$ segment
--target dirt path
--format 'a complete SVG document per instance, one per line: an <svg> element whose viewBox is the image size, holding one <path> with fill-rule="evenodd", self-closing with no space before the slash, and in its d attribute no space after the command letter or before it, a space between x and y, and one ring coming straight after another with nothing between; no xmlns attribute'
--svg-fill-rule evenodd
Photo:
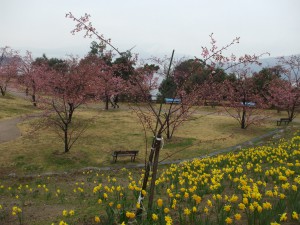
<svg viewBox="0 0 300 225"><path fill-rule="evenodd" d="M21 119L23 118L18 117L16 118L15 118L3 120L0 121L0 143L1 143L13 140L21 136L21 133L18 127L17 128L17 124L24 120Z"/></svg>

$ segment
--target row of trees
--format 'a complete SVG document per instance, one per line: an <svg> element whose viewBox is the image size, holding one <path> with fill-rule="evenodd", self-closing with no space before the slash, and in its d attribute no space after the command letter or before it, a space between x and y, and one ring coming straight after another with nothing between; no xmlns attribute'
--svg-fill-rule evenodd
<svg viewBox="0 0 300 225"><path fill-rule="evenodd" d="M4 96L10 83L17 85L14 81L30 95L33 105L48 110L47 115L52 111L56 113L57 119L50 122L60 128L65 145L65 152L68 152L78 137L74 132L69 132L74 112L79 106L93 100L103 100L106 109L108 109L111 95L120 95L130 101L139 102L145 102L150 101L147 109L149 113L141 113L139 108L132 104L132 108L136 112L143 123L153 131L153 118L158 116L149 98L151 91L158 88L160 99L169 98L180 98L182 103L178 106L171 104L174 112L170 109L163 113L167 123L163 131L166 132L167 138L171 138L174 132L180 124L186 120L193 111L191 106L210 104L217 104L222 105L228 114L235 118L243 129L253 124L258 124L268 116L261 111L271 107L281 110L286 110L291 121L295 118L300 101L299 77L300 65L300 56L282 57L278 59L278 65L270 68L263 68L259 73L251 73L246 65L245 58L241 58L234 64L230 60L194 59L183 60L175 62L173 59L168 68L165 62L170 59L155 60L155 64L144 64L136 67L137 61L129 51L122 53L113 60L111 51L105 51L105 44L102 40L99 44L92 42L90 52L82 59L71 57L65 60L54 58L49 59L45 56L33 59L30 51L23 57L9 47L1 48L0 69L0 92ZM158 72L164 78L159 87L155 76ZM255 57L249 57L248 62L255 61ZM224 67L231 68L230 72L226 73Z"/></svg>
<svg viewBox="0 0 300 225"><path fill-rule="evenodd" d="M295 118L300 102L299 76L300 74L300 56L292 56L290 57L282 57L278 59L278 65L268 68L263 68L261 71L252 73L249 67L234 66L228 74L221 67L215 68L207 64L202 60L197 60L191 59L183 61L176 65L172 74L164 79L159 87L160 94L168 98L181 97L178 93L179 88L183 88L186 93L198 91L198 104L204 105L211 104L214 106L216 104L222 105L228 114L236 119L240 123L242 130L253 124L257 124L263 121L268 114L262 113L264 109L273 108L287 111L290 122Z"/></svg>
<svg viewBox="0 0 300 225"><path fill-rule="evenodd" d="M151 89L156 88L155 83L147 84L157 67L148 64L139 68L133 68L134 61L129 61L129 57L125 54L116 59L112 63L112 57L109 53L105 54L94 50L95 43L92 43L91 52L84 58L80 59L73 57L64 60L53 58L49 59L45 56L34 59L29 51L23 58L17 54L12 57L12 50L7 47L3 49L3 56L5 53L5 63L1 63L0 72L1 89L4 97L8 86L11 83L17 88L24 90L30 97L33 105L44 110L43 117L44 119L42 125L54 127L57 132L64 142L64 151L68 152L85 128L80 121L73 121L75 111L82 105L92 101L102 100L105 104L105 108L108 109L110 96L119 94L128 99L133 99L136 101L143 100L137 91L137 82L142 85L149 96Z"/></svg>

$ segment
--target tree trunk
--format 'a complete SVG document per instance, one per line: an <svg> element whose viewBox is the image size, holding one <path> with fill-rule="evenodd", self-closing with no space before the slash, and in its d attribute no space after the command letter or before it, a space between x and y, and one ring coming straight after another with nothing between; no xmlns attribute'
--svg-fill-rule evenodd
<svg viewBox="0 0 300 225"><path fill-rule="evenodd" d="M36 98L35 94L32 94L32 98L33 106L37 107L35 106L37 106L36 100Z"/></svg>
<svg viewBox="0 0 300 225"><path fill-rule="evenodd" d="M291 109L291 110L288 111L288 114L290 122L292 122L293 118L294 120L295 112L295 105L293 105Z"/></svg>
<svg viewBox="0 0 300 225"><path fill-rule="evenodd" d="M166 120L166 124L167 128L166 131L167 139L171 139L170 125L169 122L169 117L167 117Z"/></svg>
<svg viewBox="0 0 300 225"><path fill-rule="evenodd" d="M3 96L5 96L5 92L6 93L4 88L0 87L2 97Z"/></svg>
<svg viewBox="0 0 300 225"><path fill-rule="evenodd" d="M246 110L243 108L242 118L241 123L241 127L242 129L246 129Z"/></svg>
<svg viewBox="0 0 300 225"><path fill-rule="evenodd" d="M33 104L36 108L37 105L36 100L36 93L35 95L36 91L36 88L35 81L33 81L32 86L32 98Z"/></svg>
<svg viewBox="0 0 300 225"><path fill-rule="evenodd" d="M152 177L151 181L149 194L148 207L148 212L151 212L152 210L154 195L155 185L157 173L158 166L158 162L160 150L161 144L161 140L157 140L156 142L155 149L154 157Z"/></svg>
<svg viewBox="0 0 300 225"><path fill-rule="evenodd" d="M159 152L161 145L161 134L157 135L153 140L152 145L148 161L145 169L145 173L142 186L142 190L146 190L152 165L153 167L152 180L151 182L149 198L148 206L149 208L149 204L151 208L152 208L154 193L155 180L154 182L154 186L153 187L152 181L156 179L157 169L158 162L158 158L159 154L156 153ZM144 196L141 190L140 195L138 202L140 205L141 203L142 205ZM138 208L136 212L136 216L138 217L140 216L142 212L142 208ZM153 158L155 158L154 161L154 165L153 162ZM153 170L155 169L156 171ZM156 163L155 161L156 159ZM152 190L152 194L151 192Z"/></svg>
<svg viewBox="0 0 300 225"><path fill-rule="evenodd" d="M65 125L64 134L64 151L65 153L69 152L68 137L68 125Z"/></svg>
<svg viewBox="0 0 300 225"><path fill-rule="evenodd" d="M109 106L109 96L107 95L105 95L105 110L108 110Z"/></svg>

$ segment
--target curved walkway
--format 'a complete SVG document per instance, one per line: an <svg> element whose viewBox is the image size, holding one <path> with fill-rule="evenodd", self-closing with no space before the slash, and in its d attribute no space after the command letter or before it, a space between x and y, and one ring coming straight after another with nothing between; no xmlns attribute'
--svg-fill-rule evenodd
<svg viewBox="0 0 300 225"><path fill-rule="evenodd" d="M18 127L18 123L23 122L26 120L29 120L37 117L41 114L38 113L34 113L36 114L25 115L17 117L12 117L14 118L0 120L0 143L7 142L15 139L20 137L21 135L21 133Z"/></svg>
<svg viewBox="0 0 300 225"><path fill-rule="evenodd" d="M0 143L1 143L13 140L21 136L21 133L17 125L19 123L23 120L21 117L17 117L17 118L8 119L0 121Z"/></svg>
<svg viewBox="0 0 300 225"><path fill-rule="evenodd" d="M13 118L0 120L0 143L7 142L15 139L21 136L21 133L17 125L19 123L23 121L23 120L21 116L19 117L15 117ZM21 92L14 88L8 88L8 92L13 95L16 96L23 98L28 98L25 94L24 92Z"/></svg>

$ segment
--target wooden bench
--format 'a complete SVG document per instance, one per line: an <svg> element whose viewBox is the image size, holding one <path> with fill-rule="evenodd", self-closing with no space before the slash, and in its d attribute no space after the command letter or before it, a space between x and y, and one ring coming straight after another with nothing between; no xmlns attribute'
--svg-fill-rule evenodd
<svg viewBox="0 0 300 225"><path fill-rule="evenodd" d="M128 151L126 150L122 150L124 151L118 150L120 151L114 151L112 155L113 157L113 161L116 162L118 157L129 156L131 157L131 162L135 161L136 155L137 155L139 151L135 150Z"/></svg>
<svg viewBox="0 0 300 225"><path fill-rule="evenodd" d="M206 106L212 106L210 107L215 108L216 105L217 107L218 103L219 102L212 101L208 101L204 103Z"/></svg>
<svg viewBox="0 0 300 225"><path fill-rule="evenodd" d="M283 123L286 125L290 124L288 123L291 122L289 118L279 118L281 119L277 121L277 126L279 126Z"/></svg>

